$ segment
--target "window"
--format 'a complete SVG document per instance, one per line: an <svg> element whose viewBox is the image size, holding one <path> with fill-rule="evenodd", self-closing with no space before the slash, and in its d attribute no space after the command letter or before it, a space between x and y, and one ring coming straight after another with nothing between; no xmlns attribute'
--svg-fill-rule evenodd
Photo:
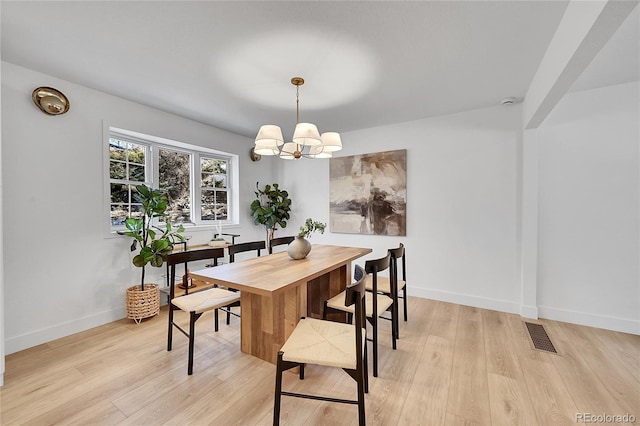
<svg viewBox="0 0 640 426"><path fill-rule="evenodd" d="M159 163L158 170L159 172L158 187L167 191L169 201L169 205L167 209L167 220L172 223L182 223L191 221L191 205L193 204L191 200L191 154L187 152L181 152L164 148L159 148Z"/></svg>
<svg viewBox="0 0 640 426"><path fill-rule="evenodd" d="M228 166L226 161L218 159L206 157L201 157L200 161L201 179L201 218L209 220L227 220L227 170Z"/></svg>
<svg viewBox="0 0 640 426"><path fill-rule="evenodd" d="M146 182L145 176L146 176L148 152L148 146L131 143L115 137L109 139L109 165L111 202L110 203L110 214L112 226L123 225L125 219L129 216L137 217L140 213L140 204L136 203L132 195L132 190L135 186Z"/></svg>
<svg viewBox="0 0 640 426"><path fill-rule="evenodd" d="M234 192L233 184L237 179L237 156L205 148L113 128L109 128L109 157L108 161L109 187L108 191L110 226L112 232L123 228L125 219L140 214L140 204L135 201L135 186L141 184L166 190L169 200L166 218L160 219L175 223L198 225L206 225L219 222L226 223L237 222L237 196Z"/></svg>

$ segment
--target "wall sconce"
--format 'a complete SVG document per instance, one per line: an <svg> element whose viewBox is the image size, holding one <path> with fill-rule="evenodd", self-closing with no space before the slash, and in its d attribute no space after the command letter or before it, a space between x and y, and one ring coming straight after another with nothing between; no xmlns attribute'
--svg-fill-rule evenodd
<svg viewBox="0 0 640 426"><path fill-rule="evenodd" d="M33 91L32 96L33 101L37 107L47 115L60 115L65 113L70 109L70 104L66 96L62 92L50 87L38 87Z"/></svg>
<svg viewBox="0 0 640 426"><path fill-rule="evenodd" d="M253 147L252 147L250 151L250 156L251 160L255 162L260 160L262 157L260 154L256 153Z"/></svg>

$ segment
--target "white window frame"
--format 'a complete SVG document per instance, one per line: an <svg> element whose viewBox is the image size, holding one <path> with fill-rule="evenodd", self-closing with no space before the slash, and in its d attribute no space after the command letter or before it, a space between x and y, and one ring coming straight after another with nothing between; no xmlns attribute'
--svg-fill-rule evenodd
<svg viewBox="0 0 640 426"><path fill-rule="evenodd" d="M104 137L104 151L103 176L105 177L104 194L105 217L106 223L105 231L111 235L126 228L123 226L112 226L110 215L111 210L110 161L109 144L112 137L148 147L148 154L145 159L145 184L158 189L159 180L158 161L160 148L190 154L190 161L191 171L190 175L191 209L191 221L183 224L186 228L210 228L218 224L225 225L239 225L239 159L238 155L195 145L114 127L105 124L103 129ZM200 220L201 210L201 185L200 156L225 160L227 164L227 220ZM157 225L163 226L158 220Z"/></svg>

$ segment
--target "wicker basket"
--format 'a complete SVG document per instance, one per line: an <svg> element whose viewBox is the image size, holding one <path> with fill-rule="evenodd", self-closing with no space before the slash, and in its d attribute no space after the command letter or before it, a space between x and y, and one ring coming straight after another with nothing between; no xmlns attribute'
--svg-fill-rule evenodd
<svg viewBox="0 0 640 426"><path fill-rule="evenodd" d="M126 292L126 296L127 318L132 319L139 324L142 319L158 315L160 310L160 298L158 285L154 284L145 284L144 291L141 291L141 285L136 285L128 288Z"/></svg>

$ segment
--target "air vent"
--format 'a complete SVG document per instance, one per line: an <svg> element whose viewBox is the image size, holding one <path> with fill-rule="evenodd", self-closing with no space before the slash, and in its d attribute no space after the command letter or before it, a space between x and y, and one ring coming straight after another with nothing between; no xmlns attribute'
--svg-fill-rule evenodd
<svg viewBox="0 0 640 426"><path fill-rule="evenodd" d="M539 350L558 354L543 326L540 324L525 322L528 331L532 342L535 348Z"/></svg>

